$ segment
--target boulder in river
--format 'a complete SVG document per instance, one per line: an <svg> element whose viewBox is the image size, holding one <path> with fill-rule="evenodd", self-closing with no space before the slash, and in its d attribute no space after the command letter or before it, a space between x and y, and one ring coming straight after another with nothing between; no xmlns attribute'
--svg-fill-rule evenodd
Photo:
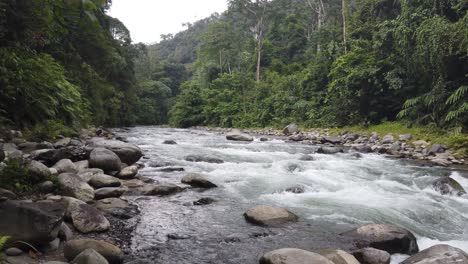
<svg viewBox="0 0 468 264"><path fill-rule="evenodd" d="M109 262L101 255L96 251L94 249L88 248L79 254L72 262L74 264L109 264Z"/></svg>
<svg viewBox="0 0 468 264"><path fill-rule="evenodd" d="M286 192L297 194L300 194L305 192L305 187L302 185L296 185L285 189L285 193Z"/></svg>
<svg viewBox="0 0 468 264"><path fill-rule="evenodd" d="M200 188L214 188L218 186L206 179L206 176L200 174L194 173L190 173L183 177L181 181L182 183L187 184L193 187Z"/></svg>
<svg viewBox="0 0 468 264"><path fill-rule="evenodd" d="M462 186L455 180L450 177L442 177L437 180L433 182L432 187L443 195L456 195L461 196L465 194L466 194L466 192Z"/></svg>
<svg viewBox="0 0 468 264"><path fill-rule="evenodd" d="M298 220L298 216L294 214L286 209L277 207L261 205L248 209L244 214L245 219L249 222L259 225L268 226L274 226L283 224L289 222L294 222Z"/></svg>
<svg viewBox="0 0 468 264"><path fill-rule="evenodd" d="M85 239L75 239L77 240L72 240L65 243L64 248L64 255L67 260L71 261L82 252L89 248L93 249L101 255L106 258L107 261L111 264L119 264L123 262L123 258L124 254L122 250L116 246L107 242L101 240Z"/></svg>
<svg viewBox="0 0 468 264"><path fill-rule="evenodd" d="M290 124L284 128L282 132L283 132L283 134L287 135L291 135L295 133L298 133L300 130L297 124L293 123Z"/></svg>
<svg viewBox="0 0 468 264"><path fill-rule="evenodd" d="M388 252L381 250L373 248L363 248L352 252L352 253L357 260L362 264L390 264L391 259L391 255Z"/></svg>
<svg viewBox="0 0 468 264"><path fill-rule="evenodd" d="M92 168L98 168L103 170L106 172L120 171L121 167L121 161L119 157L113 152L107 149L103 148L96 148L91 151L89 159L89 166Z"/></svg>
<svg viewBox="0 0 468 264"><path fill-rule="evenodd" d="M115 177L103 174L95 174L97 175L93 175L88 182L89 184L95 188L115 187L120 187L121 185L121 183L119 179Z"/></svg>
<svg viewBox="0 0 468 264"><path fill-rule="evenodd" d="M53 241L58 235L63 219L65 211L64 206L59 203L37 203L22 201L7 200L0 203L0 236L11 236L10 241L24 241L36 245L45 245L49 242Z"/></svg>
<svg viewBox="0 0 468 264"><path fill-rule="evenodd" d="M304 155L300 157L299 160L302 161L313 161L316 159L312 156L308 155Z"/></svg>
<svg viewBox="0 0 468 264"><path fill-rule="evenodd" d="M322 154L333 154L342 153L344 152L342 148L334 147L320 147L317 151L317 153Z"/></svg>
<svg viewBox="0 0 468 264"><path fill-rule="evenodd" d="M81 204L73 208L71 212L71 216L73 224L77 230L83 233L100 232L106 231L110 228L110 224L101 211L87 204Z"/></svg>
<svg viewBox="0 0 468 264"><path fill-rule="evenodd" d="M138 173L138 166L132 165L133 166L129 166L122 169L116 176L117 177L121 179L131 179L135 177Z"/></svg>
<svg viewBox="0 0 468 264"><path fill-rule="evenodd" d="M447 245L436 245L424 250L402 262L402 264L457 264L468 263L468 254L460 249Z"/></svg>
<svg viewBox="0 0 468 264"><path fill-rule="evenodd" d="M429 150L428 154L430 155L434 155L438 153L443 153L447 148L444 146L440 144L433 144Z"/></svg>
<svg viewBox="0 0 468 264"><path fill-rule="evenodd" d="M254 140L253 137L245 133L243 133L239 130L236 129L226 134L226 138L227 140L238 141L247 141L249 142Z"/></svg>
<svg viewBox="0 0 468 264"><path fill-rule="evenodd" d="M391 254L396 254L398 253L411 255L418 252L419 250L415 236L408 230L393 225L385 224L368 224L344 233L341 235L349 236L354 239L357 247L360 248L372 247L378 249L384 250Z"/></svg>
<svg viewBox="0 0 468 264"><path fill-rule="evenodd" d="M332 249L327 249L323 250L319 250L315 252L325 257L329 260L333 262L335 264L362 264L352 255L342 250Z"/></svg>
<svg viewBox="0 0 468 264"><path fill-rule="evenodd" d="M214 157L210 156L198 155L189 155L185 157L186 162L187 161L194 162L203 162L219 164L223 163L225 162L221 159Z"/></svg>
<svg viewBox="0 0 468 264"><path fill-rule="evenodd" d="M131 165L137 162L143 155L142 151L138 146L120 141L116 140L106 140L99 138L92 140L88 147L95 148L105 148L117 154L121 161L126 164Z"/></svg>
<svg viewBox="0 0 468 264"><path fill-rule="evenodd" d="M307 251L301 249L291 248L284 248L268 252L263 255L260 260L260 264L321 264L334 264L333 262L324 257L319 254Z"/></svg>
<svg viewBox="0 0 468 264"><path fill-rule="evenodd" d="M102 199L108 198L119 197L123 195L126 191L126 189L124 188L108 187L104 187L106 188L102 188L95 190L95 199L99 200Z"/></svg>
<svg viewBox="0 0 468 264"><path fill-rule="evenodd" d="M322 143L325 143L338 144L342 143L342 138L340 137L325 136L321 138Z"/></svg>
<svg viewBox="0 0 468 264"><path fill-rule="evenodd" d="M160 196L164 196L174 194L180 192L184 190L182 187L172 184L162 184L160 185L148 185L143 187L142 190L143 194L147 196L155 196L153 195Z"/></svg>
<svg viewBox="0 0 468 264"><path fill-rule="evenodd" d="M176 141L172 140L167 140L163 141L163 144L170 145L175 145L178 143Z"/></svg>
<svg viewBox="0 0 468 264"><path fill-rule="evenodd" d="M63 173L58 176L58 182L62 195L73 197L86 202L90 201L94 199L94 189L86 182L81 179L78 175L71 173Z"/></svg>

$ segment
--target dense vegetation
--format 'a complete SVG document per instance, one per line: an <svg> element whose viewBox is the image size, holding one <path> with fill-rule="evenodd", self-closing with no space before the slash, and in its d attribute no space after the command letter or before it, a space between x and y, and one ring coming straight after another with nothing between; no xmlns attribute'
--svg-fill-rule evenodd
<svg viewBox="0 0 468 264"><path fill-rule="evenodd" d="M207 125L233 127L253 127L280 126L293 121L308 127L364 125L378 124L386 121L407 120L412 124L421 124L460 132L468 129L468 0L270 0L229 0L228 10L192 24L186 23L187 30L174 35L164 35L161 42L153 45L132 44L129 32L119 20L105 14L112 3L104 0L51 0L39 1L17 0L0 0L0 124L27 129L35 125L38 132L91 124L118 125L170 123L175 126Z"/></svg>

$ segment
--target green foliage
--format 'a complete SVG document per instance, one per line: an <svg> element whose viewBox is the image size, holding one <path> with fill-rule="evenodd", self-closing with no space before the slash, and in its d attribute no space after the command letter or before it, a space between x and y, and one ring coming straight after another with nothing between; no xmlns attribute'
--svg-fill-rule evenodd
<svg viewBox="0 0 468 264"><path fill-rule="evenodd" d="M1 253L3 251L3 247L4 247L6 243L10 238L9 236L0 236L0 262L2 260L4 256L3 257L3 253Z"/></svg>
<svg viewBox="0 0 468 264"><path fill-rule="evenodd" d="M55 183L57 182L57 178L54 176L52 176L48 179L39 179L30 175L25 167L25 162L20 159L12 159L5 162L5 166L0 170L0 188L3 188L11 190L18 194L30 194L37 193L37 185L42 182L49 180Z"/></svg>
<svg viewBox="0 0 468 264"><path fill-rule="evenodd" d="M39 123L38 123L29 129L25 131L24 135L27 139L35 141L40 141L56 139L60 135L68 137L72 136L76 133L76 129L72 128L74 127L67 126L58 120L49 120Z"/></svg>

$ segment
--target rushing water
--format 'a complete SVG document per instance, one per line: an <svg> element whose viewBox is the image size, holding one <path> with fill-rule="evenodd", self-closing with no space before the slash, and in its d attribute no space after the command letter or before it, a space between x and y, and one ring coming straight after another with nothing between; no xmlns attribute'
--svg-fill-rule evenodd
<svg viewBox="0 0 468 264"><path fill-rule="evenodd" d="M265 251L282 247L297 247L310 250L329 247L347 249L353 248L339 233L367 223L389 223L404 227L416 234L421 249L440 243L451 244L468 252L468 197L443 196L431 189L431 183L440 176L450 175L468 190L468 172L463 170L424 167L400 160L391 159L381 155L367 154L357 157L350 154L338 154L334 155L314 154L316 146L273 139L267 142L261 142L257 139L251 143L226 141L224 135L198 130L187 130L150 127L139 127L117 132L142 148L146 156L143 161L146 166L139 174L155 179L161 183L180 183L180 179L188 172L202 172L220 187L206 191L188 190L170 197L132 197L140 207L142 215L134 235L132 247L135 254L158 263L257 263L259 256ZM260 204L267 204L286 207L301 217L301 222L280 228L263 228L247 224L241 215L247 208ZM185 161L184 157L191 154L213 156L224 160L224 164L195 163ZM185 172L164 173L153 166L157 162L166 162L178 167L183 167ZM190 203L203 197L212 197L218 202L203 206L194 206ZM306 192L301 194L286 193L282 190L295 185L304 185ZM314 157L315 161L301 161L300 157L307 153ZM165 140L175 140L177 145L161 144Z"/></svg>

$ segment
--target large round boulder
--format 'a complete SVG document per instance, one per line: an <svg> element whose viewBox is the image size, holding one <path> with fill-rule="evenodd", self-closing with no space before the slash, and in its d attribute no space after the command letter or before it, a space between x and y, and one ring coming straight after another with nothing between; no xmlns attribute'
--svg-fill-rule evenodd
<svg viewBox="0 0 468 264"><path fill-rule="evenodd" d="M105 148L112 151L119 156L120 160L126 164L131 165L137 162L143 155L141 149L135 145L116 140L112 140L94 139L87 147L98 148Z"/></svg>
<svg viewBox="0 0 468 264"><path fill-rule="evenodd" d="M389 252L390 254L394 254L398 253L411 255L419 251L415 236L409 231L403 228L387 224L368 224L344 233L341 235L349 236L353 238L357 247L362 248L371 247Z"/></svg>
<svg viewBox="0 0 468 264"><path fill-rule="evenodd" d="M24 241L36 245L45 245L57 238L63 219L65 211L63 205L59 203L37 203L22 201L15 201L12 200L0 202L0 236L11 236L10 241Z"/></svg>
<svg viewBox="0 0 468 264"><path fill-rule="evenodd" d="M27 172L28 172L28 175L38 181L43 181L47 179L51 176L51 173L48 167L42 163L34 160L32 160L27 163L25 167Z"/></svg>
<svg viewBox="0 0 468 264"><path fill-rule="evenodd" d="M238 141L245 141L249 142L254 140L253 137L245 133L243 133L239 130L236 129L226 134L226 138L227 140Z"/></svg>
<svg viewBox="0 0 468 264"><path fill-rule="evenodd" d="M381 250L373 248L363 248L352 252L352 253L357 260L362 264L390 264L391 259L391 255L388 252Z"/></svg>
<svg viewBox="0 0 468 264"><path fill-rule="evenodd" d="M95 199L99 200L102 199L108 198L119 197L123 195L126 191L126 189L125 188L113 187L104 187L106 188L102 188L95 190Z"/></svg>
<svg viewBox="0 0 468 264"><path fill-rule="evenodd" d="M432 187L443 195L454 195L461 196L465 194L466 194L466 192L462 186L455 180L449 177L442 177L432 183Z"/></svg>
<svg viewBox="0 0 468 264"><path fill-rule="evenodd" d="M107 149L103 148L96 148L91 151L89 159L89 164L90 168L98 168L103 170L106 172L120 171L121 167L121 161L119 157L113 152Z"/></svg>
<svg viewBox="0 0 468 264"><path fill-rule="evenodd" d="M101 232L106 231L111 227L109 222L101 211L87 204L80 204L74 208L71 212L71 217L73 224L77 230L82 233Z"/></svg>
<svg viewBox="0 0 468 264"><path fill-rule="evenodd" d="M77 256L84 251L89 248L93 249L101 255L106 258L107 261L111 264L119 264L123 262L123 258L124 254L122 250L116 246L107 242L99 240L87 239L79 239L75 240L71 240L64 244L64 255L67 260L71 261Z"/></svg>
<svg viewBox="0 0 468 264"><path fill-rule="evenodd" d="M133 166L129 166L122 169L116 176L117 177L121 179L131 179L135 177L138 173L138 166L132 165Z"/></svg>
<svg viewBox="0 0 468 264"><path fill-rule="evenodd" d="M95 188L116 187L120 187L121 185L121 183L119 179L115 177L103 174L98 174L91 176L91 177L88 182L88 183Z"/></svg>
<svg viewBox="0 0 468 264"><path fill-rule="evenodd" d="M468 254L460 249L447 245L436 245L427 249L426 249L402 262L402 264L457 264L468 263Z"/></svg>
<svg viewBox="0 0 468 264"><path fill-rule="evenodd" d="M293 248L284 248L265 253L260 260L260 264L320 264L334 264L333 262L324 257L319 254L299 249Z"/></svg>
<svg viewBox="0 0 468 264"><path fill-rule="evenodd" d="M78 175L71 173L63 173L58 176L58 182L60 190L62 195L73 197L86 202L90 201L94 199L94 189L86 182L81 179Z"/></svg>
<svg viewBox="0 0 468 264"><path fill-rule="evenodd" d="M182 183L187 184L193 187L200 188L214 188L218 186L206 179L206 177L200 174L192 173L190 173L183 177L181 181Z"/></svg>
<svg viewBox="0 0 468 264"><path fill-rule="evenodd" d="M74 173L78 172L78 170L75 164L69 159L63 159L59 161L54 165L51 167L54 168L58 171L59 175L61 173L71 172L69 173Z"/></svg>
<svg viewBox="0 0 468 264"><path fill-rule="evenodd" d="M286 209L277 207L261 205L262 206L258 206L248 209L244 214L244 216L247 221L257 225L272 226L280 225L289 222L294 222L298 220L298 216L294 214Z"/></svg>
<svg viewBox="0 0 468 264"><path fill-rule="evenodd" d="M220 164L225 162L221 159L214 157L210 156L198 155L189 155L185 157L186 162L187 161L194 162L202 162Z"/></svg>

